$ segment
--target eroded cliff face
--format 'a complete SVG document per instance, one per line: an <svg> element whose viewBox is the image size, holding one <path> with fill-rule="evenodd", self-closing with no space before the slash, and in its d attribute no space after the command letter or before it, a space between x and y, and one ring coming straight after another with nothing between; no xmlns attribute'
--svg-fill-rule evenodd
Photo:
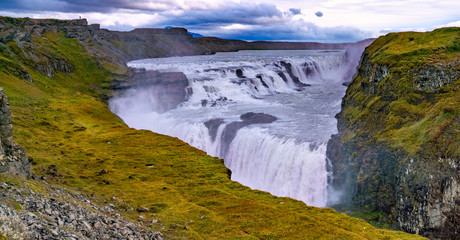
<svg viewBox="0 0 460 240"><path fill-rule="evenodd" d="M120 81L112 88L113 92L112 96L120 96L125 94L140 101L149 101L150 112L151 111L162 113L168 110L176 108L180 104L186 101L191 93L192 88L189 88L189 81L184 73L180 72L164 72L141 69L130 68L128 76L129 81ZM147 95L135 96L139 94L138 89L148 90L143 92L143 94L149 93ZM130 96L132 95L137 97Z"/></svg>
<svg viewBox="0 0 460 240"><path fill-rule="evenodd" d="M24 151L20 146L13 142L13 131L11 115L11 110L9 104L8 99L3 90L4 89L0 87L0 153L0 173L8 173L21 176L25 178L29 177L31 173L30 169L29 160Z"/></svg>
<svg viewBox="0 0 460 240"><path fill-rule="evenodd" d="M50 31L55 33L60 32L65 33L66 37L75 38L81 41L89 41L91 36L91 32L86 19L66 20L44 19L31 19L27 18L21 19L5 17L0 17L0 28L1 32L0 37L0 42L7 42L11 41L18 42L31 42L34 35L42 36L46 32Z"/></svg>
<svg viewBox="0 0 460 240"><path fill-rule="evenodd" d="M343 100L341 112L337 115L339 133L333 136L328 145L328 157L332 163L331 192L342 194L338 205L364 212L383 213L380 218L375 220L388 223L401 230L422 235L434 239L456 239L460 234L460 151L458 147L460 143L460 45L460 28L446 28L427 33L406 33L390 34L380 38L370 45L363 55L360 67Z"/></svg>

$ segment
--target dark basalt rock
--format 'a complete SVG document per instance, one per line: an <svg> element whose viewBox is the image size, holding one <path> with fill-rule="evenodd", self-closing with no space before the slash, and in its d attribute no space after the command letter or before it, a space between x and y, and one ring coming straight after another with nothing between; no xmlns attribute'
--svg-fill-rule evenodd
<svg viewBox="0 0 460 240"><path fill-rule="evenodd" d="M260 74L256 75L256 77L260 80L262 84L265 88L269 88L269 87L263 79L262 75Z"/></svg>
<svg viewBox="0 0 460 240"><path fill-rule="evenodd" d="M235 72L238 78L246 78L243 74L243 73L242 69L237 69Z"/></svg>
<svg viewBox="0 0 460 240"><path fill-rule="evenodd" d="M304 64L305 68L305 73L307 77L312 77L318 73L319 71L319 67L316 62L308 62Z"/></svg>
<svg viewBox="0 0 460 240"><path fill-rule="evenodd" d="M221 118L215 118L217 119L212 119L205 122L204 125L207 127L212 140L213 141L215 141L216 135L217 135L217 131L220 125L224 123L224 120Z"/></svg>
<svg viewBox="0 0 460 240"><path fill-rule="evenodd" d="M223 154L224 157L226 154L226 150L235 137L238 130L246 126L248 126L254 124L266 124L271 123L277 120L277 118L271 115L263 113L257 113L250 112L243 114L239 117L244 121L236 121L228 124L224 129L222 135L222 149L224 149Z"/></svg>
<svg viewBox="0 0 460 240"><path fill-rule="evenodd" d="M273 122L277 120L277 118L271 115L263 113L259 113L249 112L240 116L240 119L244 120L242 121L249 124L248 125L252 124L269 123Z"/></svg>
<svg viewBox="0 0 460 240"><path fill-rule="evenodd" d="M280 63L286 70L286 71L296 85L297 87L302 88L309 85L302 82L301 82L299 78L293 74L292 67L291 63L288 63L284 61L281 61ZM287 81L286 76L283 77L280 73L278 73L283 79L286 83Z"/></svg>
<svg viewBox="0 0 460 240"><path fill-rule="evenodd" d="M130 89L147 89L150 93L149 93L155 104L151 103L152 110L161 113L175 108L180 104L186 101L191 92L191 88L189 88L189 81L183 72L169 72L149 71L142 69L130 69L129 80L130 81L121 83L117 82L112 86L112 90L114 90L114 95L121 94Z"/></svg>
<svg viewBox="0 0 460 240"><path fill-rule="evenodd" d="M438 89L448 85L452 83L460 77L460 71L457 69L460 63L454 63L452 64L441 64L430 66L424 66L420 68L415 69L413 75L415 80L413 85L415 89L425 91L429 91Z"/></svg>
<svg viewBox="0 0 460 240"><path fill-rule="evenodd" d="M230 101L227 97L218 97L220 98L210 100L206 99L202 99L201 102L202 107L213 107L220 106L225 104L225 102Z"/></svg>
<svg viewBox="0 0 460 240"><path fill-rule="evenodd" d="M67 73L65 74L70 73L74 71L74 66L63 59L58 59L50 58L45 62L40 62L40 63L36 65L36 68L39 72L48 77L53 77L56 72Z"/></svg>

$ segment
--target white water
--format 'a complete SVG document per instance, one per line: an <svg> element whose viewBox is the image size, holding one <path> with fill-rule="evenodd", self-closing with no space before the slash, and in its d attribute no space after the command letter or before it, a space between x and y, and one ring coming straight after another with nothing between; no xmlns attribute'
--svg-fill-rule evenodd
<svg viewBox="0 0 460 240"><path fill-rule="evenodd" d="M139 88L128 90L125 95L110 100L111 110L122 118L129 126L152 131L177 137L211 155L223 158L227 167L232 171L232 179L252 188L268 191L277 196L286 196L301 200L310 205L321 207L326 206L327 196L326 144L331 135L337 132L334 115L340 110L340 103L346 88L342 85L344 72L349 72L349 65L345 56L345 51L242 51L235 53L220 53L210 56L179 57L141 60L130 62L128 66L150 70L183 72L189 80L192 93L187 101L177 108L161 114L152 111L152 105L158 104L148 95L148 89ZM274 115L277 119L274 123L249 125L239 129L231 143L224 143L222 135L227 124L240 120L240 115L249 112L264 113ZM204 122L217 118L221 118L225 122L219 126L214 142ZM290 76L284 63L290 63L292 72L301 82L313 85L301 91ZM238 78L236 74L237 69L241 69L245 79ZM278 72L284 72L285 81Z"/></svg>
<svg viewBox="0 0 460 240"><path fill-rule="evenodd" d="M324 143L319 146L306 142L297 143L292 139L283 139L275 137L267 133L263 129L257 128L250 129L241 129L230 146L230 150L225 159L226 164L228 168L232 169L232 179L246 185L256 189L262 189L278 196L288 196L293 198L302 200L310 205L317 206L324 206L327 199L326 191L327 181L325 158L326 145ZM244 159L251 159L249 162Z"/></svg>

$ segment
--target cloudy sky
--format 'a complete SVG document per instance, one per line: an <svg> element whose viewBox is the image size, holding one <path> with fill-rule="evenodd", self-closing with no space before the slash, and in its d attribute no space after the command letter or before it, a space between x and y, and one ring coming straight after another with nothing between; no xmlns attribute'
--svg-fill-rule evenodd
<svg viewBox="0 0 460 240"><path fill-rule="evenodd" d="M395 31L425 31L444 26L460 26L460 0L302 0L260 0L256 1L242 0L0 0L0 15L18 17L72 19L81 17L88 19L89 23L100 23L103 28L126 31L142 27L157 27L161 28L169 26L184 27L191 31L207 36L215 36L225 38L251 40L287 40L333 42L344 42L355 41Z"/></svg>

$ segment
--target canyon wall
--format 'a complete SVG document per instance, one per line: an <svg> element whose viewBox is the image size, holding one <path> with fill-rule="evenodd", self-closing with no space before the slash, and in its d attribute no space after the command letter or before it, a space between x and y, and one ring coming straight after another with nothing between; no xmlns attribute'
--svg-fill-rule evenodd
<svg viewBox="0 0 460 240"><path fill-rule="evenodd" d="M383 213L376 221L389 223L396 228L409 232L423 235L433 239L456 239L460 233L460 176L459 172L460 156L459 144L460 140L460 28L446 28L427 33L393 33L379 38L367 48L362 58L358 72L348 89L342 103L342 110L337 116L339 133L333 136L328 145L328 157L332 163L333 176L330 180L330 190L341 196L341 200L335 207L370 213Z"/></svg>

